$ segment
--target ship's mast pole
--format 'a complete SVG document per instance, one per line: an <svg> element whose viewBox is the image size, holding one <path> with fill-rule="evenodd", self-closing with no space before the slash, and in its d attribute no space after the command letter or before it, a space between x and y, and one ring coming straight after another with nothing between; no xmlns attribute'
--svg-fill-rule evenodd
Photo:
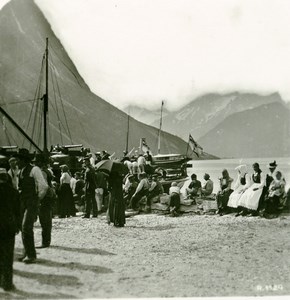
<svg viewBox="0 0 290 300"><path fill-rule="evenodd" d="M128 113L127 128L126 144L126 150L125 148L126 154L127 155L128 154L128 150L129 136L129 128L130 114L130 110Z"/></svg>
<svg viewBox="0 0 290 300"><path fill-rule="evenodd" d="M44 138L43 151L44 153L48 153L47 142L47 123L48 105L48 38L46 38L46 48L45 52L46 60L46 87L45 94L43 98L44 104L43 102L43 107L44 125Z"/></svg>
<svg viewBox="0 0 290 300"><path fill-rule="evenodd" d="M161 135L162 119L162 113L164 102L163 100L161 106L161 111L160 124L158 136L158 154L160 154L160 150L161 146L160 147L161 141Z"/></svg>

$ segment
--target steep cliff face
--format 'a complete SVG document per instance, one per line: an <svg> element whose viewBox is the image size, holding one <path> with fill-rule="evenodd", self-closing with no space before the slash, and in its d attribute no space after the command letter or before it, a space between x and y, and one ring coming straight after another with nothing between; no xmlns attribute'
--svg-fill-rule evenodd
<svg viewBox="0 0 290 300"><path fill-rule="evenodd" d="M0 104L30 136L34 130L34 138L42 148L41 138L42 134L40 128L43 124L40 118L35 124L31 114L33 105L35 107L40 104L42 100L32 101L36 95L42 96L44 92L43 77L40 82L40 74L47 36L49 40L49 144L81 143L86 147L90 147L93 151L106 150L120 155L124 149L126 144L127 118L126 114L94 94L90 90L77 70L60 41L55 35L42 13L32 0L12 0L1 9L0 17ZM131 118L130 123L129 148L138 147L140 138L144 137L155 153L157 149L157 129L139 122ZM0 132L1 144L11 143L20 146L29 146L19 133L3 118ZM161 150L165 153L185 153L187 144L181 139L163 131L162 136Z"/></svg>

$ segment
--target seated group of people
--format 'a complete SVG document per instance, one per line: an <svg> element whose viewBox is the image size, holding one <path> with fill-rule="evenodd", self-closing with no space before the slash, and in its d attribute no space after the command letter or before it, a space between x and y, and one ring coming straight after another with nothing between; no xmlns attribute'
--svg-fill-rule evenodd
<svg viewBox="0 0 290 300"><path fill-rule="evenodd" d="M237 212L235 216L257 216L259 215L268 218L276 217L281 209L286 206L287 198L289 199L289 190L286 196L285 188L286 182L281 171L277 170L277 166L276 161L269 163L269 173L264 175L258 163L254 163L252 166L253 169L250 175L246 165L241 165L237 167L238 177L232 189L233 180L226 169L222 170L222 175L219 179L220 185L220 189L216 195L217 207L218 207L217 214L222 215L233 212ZM211 195L213 191L213 183L210 179L209 175L205 173L204 178L206 182L203 188L195 173L191 177L192 181L186 190L186 199L191 198L202 197Z"/></svg>
<svg viewBox="0 0 290 300"><path fill-rule="evenodd" d="M126 202L126 207L133 210L137 210L139 205L140 200L146 195L146 210L149 212L151 209L151 200L155 197L159 195L164 193L163 187L158 178L158 174L154 174L150 177L144 172L137 174L129 174L125 179L125 183L123 188L124 194L124 198Z"/></svg>

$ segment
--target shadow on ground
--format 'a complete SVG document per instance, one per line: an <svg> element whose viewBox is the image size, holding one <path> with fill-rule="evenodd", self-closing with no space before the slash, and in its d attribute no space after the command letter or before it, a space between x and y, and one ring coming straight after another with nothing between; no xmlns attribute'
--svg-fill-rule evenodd
<svg viewBox="0 0 290 300"><path fill-rule="evenodd" d="M14 270L14 275L23 277L24 278L34 279L35 280L42 284L57 286L80 286L81 284L78 278L74 276L67 275L47 274L32 272L23 271L19 270Z"/></svg>
<svg viewBox="0 0 290 300"><path fill-rule="evenodd" d="M50 267L63 268L67 268L71 270L76 270L91 271L97 274L101 274L101 273L105 274L109 273L113 273L114 272L110 269L105 267L96 266L92 265L85 265L80 263L74 262L62 263L64 262L57 262L45 259L38 259L37 262L37 264L39 264Z"/></svg>
<svg viewBox="0 0 290 300"><path fill-rule="evenodd" d="M75 299L77 298L71 295L62 294L62 293L53 294L37 293L27 292L20 290L17 289L12 292L1 292L0 290L0 299L8 299L6 300L13 299Z"/></svg>
<svg viewBox="0 0 290 300"><path fill-rule="evenodd" d="M87 254L104 255L115 255L117 254L113 253L103 250L96 248L77 248L61 246L56 246L53 245L49 248L60 250L70 251L75 252Z"/></svg>

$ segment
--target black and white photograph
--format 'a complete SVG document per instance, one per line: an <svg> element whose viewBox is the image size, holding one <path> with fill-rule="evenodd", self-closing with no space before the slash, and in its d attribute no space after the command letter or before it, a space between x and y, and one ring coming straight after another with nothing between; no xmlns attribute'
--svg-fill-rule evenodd
<svg viewBox="0 0 290 300"><path fill-rule="evenodd" d="M0 0L0 299L73 299L146 298L273 297L286 298L290 291L290 0Z"/></svg>

